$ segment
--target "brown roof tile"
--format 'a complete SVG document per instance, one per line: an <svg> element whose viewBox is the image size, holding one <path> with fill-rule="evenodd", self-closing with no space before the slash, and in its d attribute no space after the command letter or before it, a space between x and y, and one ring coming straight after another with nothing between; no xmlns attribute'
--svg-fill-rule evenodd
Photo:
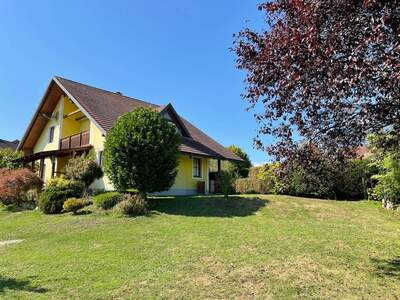
<svg viewBox="0 0 400 300"><path fill-rule="evenodd" d="M55 81L64 88L65 92L79 103L82 107L106 133L111 128L119 116L138 107L152 107L161 112L166 107L162 105L157 105L144 101L132 98L116 93L100 89L59 77L54 77ZM180 149L182 152L216 158L232 160L241 160L241 159L200 130L183 118L178 116L188 131L191 138L184 137Z"/></svg>

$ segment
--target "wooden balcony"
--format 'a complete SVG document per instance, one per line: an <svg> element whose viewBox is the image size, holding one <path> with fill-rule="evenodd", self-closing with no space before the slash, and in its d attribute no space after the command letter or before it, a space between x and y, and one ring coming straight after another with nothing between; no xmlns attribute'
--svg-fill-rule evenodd
<svg viewBox="0 0 400 300"><path fill-rule="evenodd" d="M78 148L86 146L88 146L90 142L90 133L89 131L85 131L78 134L67 137L60 140L60 150L64 150Z"/></svg>

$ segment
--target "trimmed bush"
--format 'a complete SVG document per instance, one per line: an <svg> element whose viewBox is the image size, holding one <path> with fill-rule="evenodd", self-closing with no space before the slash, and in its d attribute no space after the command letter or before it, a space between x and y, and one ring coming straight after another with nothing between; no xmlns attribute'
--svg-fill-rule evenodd
<svg viewBox="0 0 400 300"><path fill-rule="evenodd" d="M181 142L181 138L177 131L176 126L161 116L160 112L147 108L138 108L121 116L107 133L104 148L104 165L105 171L116 189L124 192L130 189L136 189L143 194L168 190L174 183L177 172L179 154L179 146Z"/></svg>
<svg viewBox="0 0 400 300"><path fill-rule="evenodd" d="M111 209L120 202L122 201L122 199L123 195L121 193L117 192L106 192L92 197L93 201L93 202L96 206L101 208L105 210Z"/></svg>
<svg viewBox="0 0 400 300"><path fill-rule="evenodd" d="M86 191L88 188L95 180L103 177L103 172L101 168L95 161L84 156L80 156L82 157L77 157L70 159L65 167L65 174L66 178L73 180L82 182Z"/></svg>
<svg viewBox="0 0 400 300"><path fill-rule="evenodd" d="M23 202L30 202L33 198L29 196L32 192L34 194L40 191L43 185L42 180L34 173L27 169L0 169L0 202L6 205L14 204L18 206L21 206Z"/></svg>
<svg viewBox="0 0 400 300"><path fill-rule="evenodd" d="M81 181L67 179L63 177L58 177L51 179L47 182L46 186L47 190L49 188L53 188L59 190L71 190L73 191L75 196L72 197L75 197L80 198L83 194L84 189L84 185Z"/></svg>
<svg viewBox="0 0 400 300"><path fill-rule="evenodd" d="M70 198L78 198L82 196L83 190L83 185L79 182L63 179L53 179L46 188L40 195L39 200L39 206L40 210L46 214L56 214L61 213L63 209L63 205L66 200Z"/></svg>
<svg viewBox="0 0 400 300"><path fill-rule="evenodd" d="M249 179L251 178L240 178L235 180L235 185L234 183L236 193L243 194L250 194L255 193L255 191L251 180Z"/></svg>
<svg viewBox="0 0 400 300"><path fill-rule="evenodd" d="M147 213L147 204L144 196L140 194L133 195L127 194L122 197L122 202L118 203L115 209L118 212L124 215L133 217L136 216L143 215Z"/></svg>
<svg viewBox="0 0 400 300"><path fill-rule="evenodd" d="M81 209L88 205L88 203L87 201L83 199L73 198L68 198L63 204L63 208L65 212L71 212L74 214L75 214Z"/></svg>
<svg viewBox="0 0 400 300"><path fill-rule="evenodd" d="M234 187L236 192L242 194L250 194L254 193L259 194L264 194L275 193L279 191L279 181L274 173L277 167L277 164L269 164L264 166L258 167L251 167L248 178L240 178L235 180Z"/></svg>

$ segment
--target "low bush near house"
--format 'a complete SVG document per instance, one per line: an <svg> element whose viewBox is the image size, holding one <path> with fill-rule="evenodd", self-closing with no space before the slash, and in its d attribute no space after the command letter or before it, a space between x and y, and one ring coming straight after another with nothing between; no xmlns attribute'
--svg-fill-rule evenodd
<svg viewBox="0 0 400 300"><path fill-rule="evenodd" d="M77 157L70 159L65 167L65 174L66 178L71 180L83 182L84 187L86 193L91 184L97 179L103 178L103 172L100 166L93 160L84 156L80 156L82 157Z"/></svg>
<svg viewBox="0 0 400 300"><path fill-rule="evenodd" d="M147 204L144 196L143 196L139 194L133 195L127 194L122 197L122 201L116 205L116 211L124 215L133 217L136 216L143 215L147 213Z"/></svg>
<svg viewBox="0 0 400 300"><path fill-rule="evenodd" d="M93 202L96 206L101 208L105 210L111 209L120 202L122 201L122 199L123 195L117 192L106 192L92 197L93 201Z"/></svg>
<svg viewBox="0 0 400 300"><path fill-rule="evenodd" d="M58 177L51 179L47 182L46 187L46 189L68 190L70 190L74 191L75 196L73 197L78 197L78 198L82 196L84 189L84 184L80 182L80 181L67 179L63 177Z"/></svg>
<svg viewBox="0 0 400 300"><path fill-rule="evenodd" d="M83 199L75 198L70 198L66 200L63 205L63 208L65 212L71 212L74 214L76 214L79 210L83 208L89 204L89 202Z"/></svg>
<svg viewBox="0 0 400 300"><path fill-rule="evenodd" d="M39 201L39 209L46 214L54 214L61 213L63 209L63 205L65 201L69 198L78 198L82 196L83 190L83 186L80 182L63 179L52 179L49 183L45 190L40 194Z"/></svg>
<svg viewBox="0 0 400 300"><path fill-rule="evenodd" d="M38 194L36 193L42 189L43 183L41 179L34 173L27 169L0 169L0 202L6 205L15 204L13 205L21 206L25 202L29 202L35 199L31 197L30 198L30 194Z"/></svg>

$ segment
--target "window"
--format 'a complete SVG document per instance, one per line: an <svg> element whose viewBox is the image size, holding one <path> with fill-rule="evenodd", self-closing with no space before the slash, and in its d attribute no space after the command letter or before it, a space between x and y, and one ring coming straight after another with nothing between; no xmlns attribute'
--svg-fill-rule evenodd
<svg viewBox="0 0 400 300"><path fill-rule="evenodd" d="M103 151L99 151L98 154L98 164L102 169L103 167Z"/></svg>
<svg viewBox="0 0 400 300"><path fill-rule="evenodd" d="M54 132L55 128L53 125L51 128L50 126L49 135L49 143L52 143L54 139Z"/></svg>
<svg viewBox="0 0 400 300"><path fill-rule="evenodd" d="M197 178L201 178L202 176L201 163L201 159L199 158L194 157L193 160L193 177Z"/></svg>

